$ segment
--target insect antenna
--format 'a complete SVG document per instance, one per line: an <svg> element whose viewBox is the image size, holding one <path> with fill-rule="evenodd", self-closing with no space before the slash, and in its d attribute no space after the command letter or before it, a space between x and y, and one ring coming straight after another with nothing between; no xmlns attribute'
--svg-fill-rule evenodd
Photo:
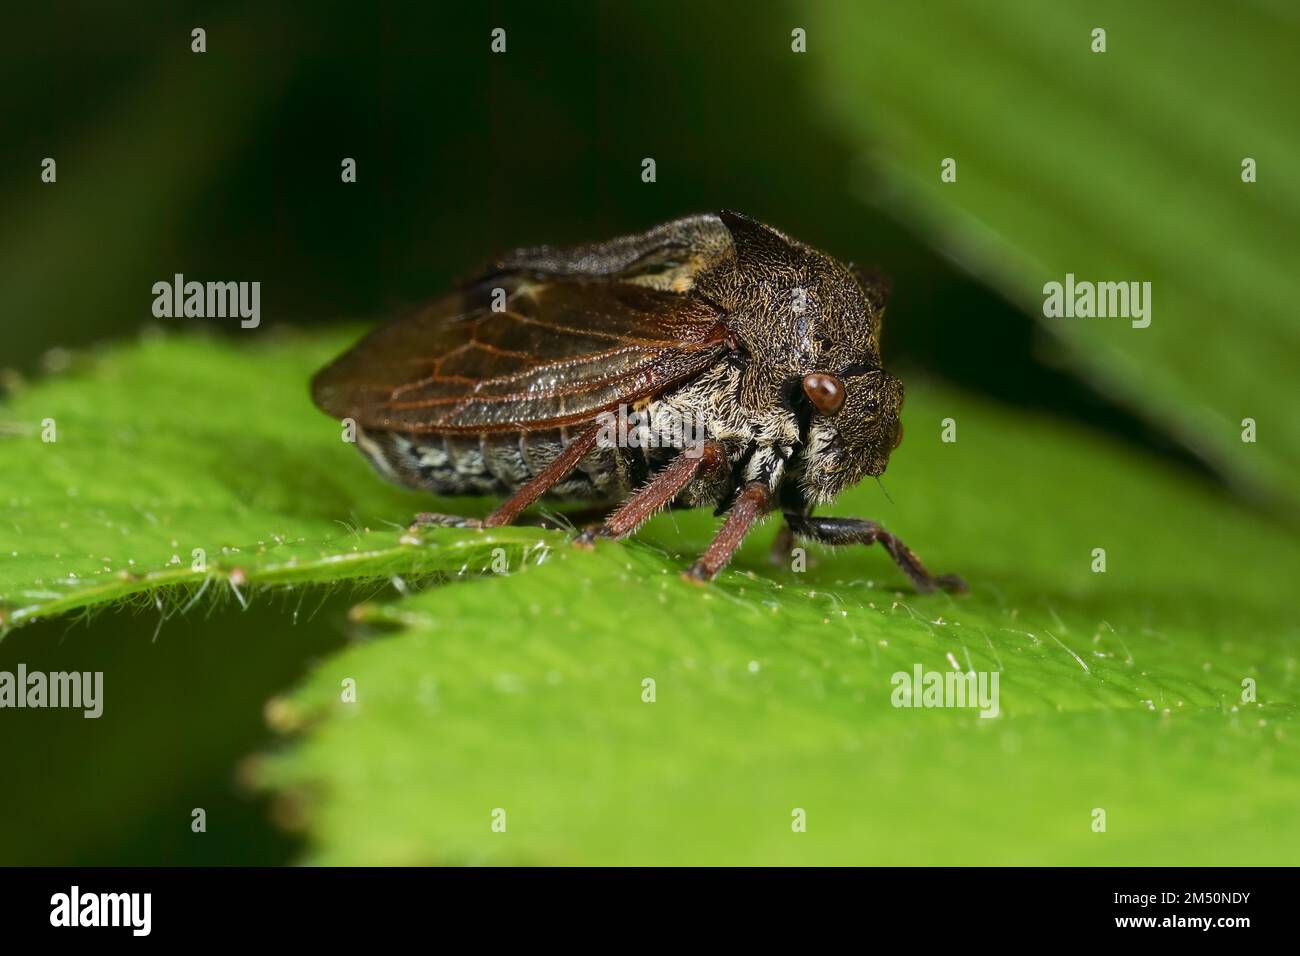
<svg viewBox="0 0 1300 956"><path fill-rule="evenodd" d="M875 479L882 492L890 504L894 504L892 497L889 494L879 476L875 476Z"/></svg>

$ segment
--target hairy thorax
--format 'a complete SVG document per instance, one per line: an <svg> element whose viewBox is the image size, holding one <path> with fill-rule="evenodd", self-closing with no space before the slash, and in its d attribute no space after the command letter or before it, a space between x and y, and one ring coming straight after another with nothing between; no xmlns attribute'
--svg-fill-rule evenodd
<svg viewBox="0 0 1300 956"><path fill-rule="evenodd" d="M724 472L700 475L677 499L688 507L715 506L723 503L737 487L755 481L763 481L774 491L780 484L786 468L799 444L799 426L795 415L779 401L757 408L742 403L742 371L735 366L724 364L709 370L691 382L655 402L649 407L652 417L672 416L680 421L697 424L704 435L722 445L726 455L727 468Z"/></svg>

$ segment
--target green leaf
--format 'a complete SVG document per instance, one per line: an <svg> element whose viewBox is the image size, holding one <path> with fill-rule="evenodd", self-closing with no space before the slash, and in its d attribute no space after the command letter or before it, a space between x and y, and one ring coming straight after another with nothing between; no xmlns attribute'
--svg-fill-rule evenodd
<svg viewBox="0 0 1300 956"><path fill-rule="evenodd" d="M271 708L278 727L310 727L304 742L262 769L263 780L288 792L286 818L309 821L318 863L833 864L1282 863L1294 859L1300 839L1292 808L1300 763L1294 744L1293 672L1189 626L1105 625L1103 615L1063 600L1047 611L1011 608L991 599L921 601L846 582L812 594L734 576L721 588L700 592L667 573L653 554L566 553L514 577L443 589L363 612L366 621L394 623L404 632L351 650L326 665L296 696ZM964 668L1001 668L1001 717L983 721L970 711L893 709L891 674L915 668L950 671L950 655ZM1278 693L1261 706L1236 706L1247 671ZM1091 832L1094 807L1107 811L1107 833ZM791 833L796 807L807 811L807 833ZM498 807L508 815L505 835L490 829ZM340 701L347 679L355 681L356 703ZM655 702L642 702L645 679L655 680Z"/></svg>
<svg viewBox="0 0 1300 956"><path fill-rule="evenodd" d="M211 338L155 337L79 362L79 369L21 393L0 409L0 465L6 475L0 533L0 623L14 624L135 596L164 602L167 609L185 606L198 588L244 601L246 585L318 583L424 573L426 551L399 543L404 526L429 499L381 484L350 445L343 443L340 426L312 408L306 388L311 373L356 337L345 332L313 338L289 337L255 348L241 348ZM435 571L452 559L443 554Z"/></svg>
<svg viewBox="0 0 1300 956"><path fill-rule="evenodd" d="M767 564L770 533L758 533L716 585L696 587L678 575L718 525L707 512L660 516L636 542L575 551L561 533L525 528L404 535L403 524L430 499L384 486L306 397L309 373L353 338L348 332L240 346L203 338L152 338L90 359L0 406L6 510L0 524L0 594L12 623L123 599L193 607L196 590L248 600L262 588L369 582L355 617L370 639L325 663L300 689L267 709L275 725L300 736L261 764L260 779L279 793L284 818L306 824L319 862L587 862L1287 862L1300 847L1293 805L1300 765L1296 747L1296 626L1287 593L1300 558L1291 534L1197 480L1078 429L990 406L910 376L906 439L885 478L892 503L873 482L852 491L833 510L881 519L939 571L960 571L973 585L969 596L914 595L880 549L811 550L807 572ZM894 708L892 675L914 669L998 671L1000 716L982 720L973 709ZM956 421L957 442L940 441L942 419ZM807 833L790 831L794 809L807 811ZM1107 833L1092 832L1094 808L1107 811ZM207 572L191 569L194 547L207 550ZM507 833L491 831L494 809L506 810ZM1094 548L1106 549L1106 573L1092 572ZM357 703L341 701L345 677L355 681ZM41 441L44 418L54 419L57 441ZM644 679L655 680L655 703L642 702ZM481 511L486 502L442 504ZM1242 700L1248 677L1257 700Z"/></svg>
<svg viewBox="0 0 1300 956"><path fill-rule="evenodd" d="M1246 486L1296 506L1300 448L1300 418L1292 414L1300 335L1294 317L1298 298L1295 237L1300 233L1300 183L1289 173L1300 142L1287 90L1295 87L1295 13L1261 4L1161 3L1044 4L1030 0L983 5L940 0L930 3L837 3L810 7L810 55L820 69L831 116L846 137L860 146L871 175L859 177L863 195L893 206L901 217L1034 314L1066 346L1069 361ZM1150 281L1151 325L1143 329L1117 318L1043 318L1044 283L1064 282L1067 272L1087 281ZM1257 162L1258 182L1242 182L1242 161L1249 156ZM940 162L956 159L957 182L940 182ZM1241 441L1244 418L1257 421L1258 443ZM1106 52L1092 53L1093 29L1106 29Z"/></svg>

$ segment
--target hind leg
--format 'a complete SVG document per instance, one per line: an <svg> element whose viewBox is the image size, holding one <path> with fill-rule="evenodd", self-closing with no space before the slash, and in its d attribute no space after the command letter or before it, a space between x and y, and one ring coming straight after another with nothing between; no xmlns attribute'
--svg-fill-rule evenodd
<svg viewBox="0 0 1300 956"><path fill-rule="evenodd" d="M527 508L571 473L578 464L594 447L601 428L600 423L593 423L589 428L568 444L548 466L519 488L499 507L483 519L469 518L438 513L420 513L415 516L411 526L413 530L423 526L470 528L491 528L510 524Z"/></svg>

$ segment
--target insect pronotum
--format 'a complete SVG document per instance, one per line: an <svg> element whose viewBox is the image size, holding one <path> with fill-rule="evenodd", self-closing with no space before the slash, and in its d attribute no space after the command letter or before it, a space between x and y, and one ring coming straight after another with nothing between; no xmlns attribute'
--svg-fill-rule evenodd
<svg viewBox="0 0 1300 956"><path fill-rule="evenodd" d="M582 500L614 509L603 522L579 533L577 543L628 536L664 506L713 507L726 518L712 543L686 573L697 580L710 580L725 566L749 531L768 513L780 509L785 520L776 545L788 552L794 537L831 544L880 543L919 590L965 588L957 575L932 575L909 548L873 520L814 516L811 511L867 476L880 476L901 437L902 384L881 368L879 341L885 286L766 225L733 212L676 219L643 233L572 248L535 247L510 252L477 280L373 331L314 377L313 400L328 414L357 423L357 444L384 477L441 495L497 495L506 500L483 520L439 514L418 514L416 523L486 528L508 524L541 497Z"/></svg>

